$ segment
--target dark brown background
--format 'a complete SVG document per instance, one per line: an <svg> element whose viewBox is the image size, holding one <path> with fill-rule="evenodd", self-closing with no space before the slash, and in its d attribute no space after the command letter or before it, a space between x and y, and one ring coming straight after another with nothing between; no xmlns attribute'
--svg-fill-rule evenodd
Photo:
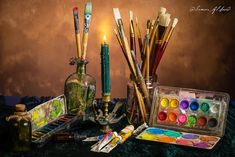
<svg viewBox="0 0 235 157"><path fill-rule="evenodd" d="M179 24L178 24L158 70L159 82L164 85L186 87L229 92L234 99L235 95L235 87L233 84L235 77L235 51L234 47L235 39L234 6L231 0L198 0L200 1L192 0L93 0L93 13L89 39L88 54L89 65L88 66L88 73L95 77L97 81L97 97L100 97L100 45L103 34L107 35L111 51L111 75L112 97L126 97L126 85L128 81L129 71L113 31L115 27L112 9L114 7L119 7L126 26L126 31L128 31L129 9L133 10L135 16L138 16L141 26L142 33L144 33L145 22L149 18L154 19L160 6L166 7L172 15L172 17L179 17ZM72 12L72 8L77 5L79 9L80 18L83 20L82 13L83 13L85 1L81 0L26 0L22 1L16 0L0 0L0 95L19 95L23 96L28 95L51 95L55 96L63 93L64 81L69 74L75 71L75 68L68 65L69 58L75 56L76 52ZM199 5L203 8L211 8L222 5L226 7L231 6L232 9L228 12L211 14L207 12L190 12L191 7L197 7Z"/></svg>

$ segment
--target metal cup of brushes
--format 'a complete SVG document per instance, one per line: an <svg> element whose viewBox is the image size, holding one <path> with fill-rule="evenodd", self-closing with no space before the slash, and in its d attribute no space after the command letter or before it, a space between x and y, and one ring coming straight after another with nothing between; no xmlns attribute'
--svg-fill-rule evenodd
<svg viewBox="0 0 235 157"><path fill-rule="evenodd" d="M87 46L88 40L88 36L92 12L92 6L91 2L87 2L85 7L84 16L84 20L83 41L81 45L80 33L79 24L78 8L76 6L73 10L74 23L75 31L75 35L77 51L77 57L71 59L70 64L78 66L76 72L72 74L67 78L65 82L64 93L66 97L68 109L68 113L75 114L77 114L80 118L84 120L88 120L91 115L92 117L93 113L93 107L92 107L94 99L95 99L96 83L95 79L86 73L86 64L88 63L86 59Z"/></svg>

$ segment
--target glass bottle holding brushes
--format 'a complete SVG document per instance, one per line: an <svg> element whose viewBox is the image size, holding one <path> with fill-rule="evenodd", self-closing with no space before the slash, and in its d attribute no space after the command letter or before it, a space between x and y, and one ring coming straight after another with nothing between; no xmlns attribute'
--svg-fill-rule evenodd
<svg viewBox="0 0 235 157"><path fill-rule="evenodd" d="M88 62L86 59L88 37L90 22L91 18L92 6L91 2L87 2L85 7L84 16L84 26L83 37L83 41L82 45L80 39L79 18L78 13L78 9L76 6L73 10L73 12L75 31L75 35L77 50L77 56L76 58L72 58L70 64L78 66L77 67L76 72L72 74L67 78L65 82L64 93L65 94L68 108L67 109L69 114L74 114L78 115L79 119L86 120L88 120L90 116L93 116L93 107L92 107L94 99L95 99L96 83L95 79L91 76L87 74L86 73L86 66Z"/></svg>

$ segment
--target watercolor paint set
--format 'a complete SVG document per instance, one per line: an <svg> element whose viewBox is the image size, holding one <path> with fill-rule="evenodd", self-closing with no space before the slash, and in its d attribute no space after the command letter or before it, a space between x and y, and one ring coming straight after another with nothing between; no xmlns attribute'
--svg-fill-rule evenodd
<svg viewBox="0 0 235 157"><path fill-rule="evenodd" d="M67 114L67 109L65 96L61 95L40 105L37 106L29 111L29 112L31 116L32 138L32 143L37 145L38 146L45 144L52 136L54 134L63 129L70 127L71 124L77 120L77 115Z"/></svg>
<svg viewBox="0 0 235 157"><path fill-rule="evenodd" d="M137 137L137 139L149 140L167 143L182 145L201 148L206 149L212 149L221 138L224 134L225 129L227 112L228 112L229 96L227 93L200 90L183 88L160 86L156 87L154 92L153 101L149 123L150 128L148 128Z"/></svg>

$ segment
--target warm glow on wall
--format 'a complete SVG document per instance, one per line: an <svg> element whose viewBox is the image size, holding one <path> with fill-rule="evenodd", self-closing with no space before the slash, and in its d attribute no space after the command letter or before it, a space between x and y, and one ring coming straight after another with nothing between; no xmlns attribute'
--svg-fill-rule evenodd
<svg viewBox="0 0 235 157"><path fill-rule="evenodd" d="M99 31L98 36L101 38L98 40L103 41L104 41L104 34L105 36L105 41L107 42L111 40L110 37L112 34L112 23L110 22L113 22L107 19L103 19L99 24L98 29L99 27Z"/></svg>

